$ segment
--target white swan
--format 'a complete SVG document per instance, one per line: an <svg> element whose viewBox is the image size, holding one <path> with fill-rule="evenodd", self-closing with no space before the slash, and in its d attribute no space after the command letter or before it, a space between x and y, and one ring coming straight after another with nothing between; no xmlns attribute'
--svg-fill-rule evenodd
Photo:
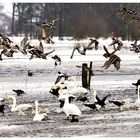
<svg viewBox="0 0 140 140"><path fill-rule="evenodd" d="M33 119L33 121L45 121L47 118L47 113L45 113L39 114L38 107L38 101L35 101L35 115Z"/></svg>
<svg viewBox="0 0 140 140"><path fill-rule="evenodd" d="M12 99L13 100L13 104L11 108L11 112L18 112L19 115L25 115L25 113L23 111L27 110L32 109L32 105L28 104L23 104L17 105L16 102L16 98L15 97L11 95L12 96L7 96L3 98L6 100Z"/></svg>
<svg viewBox="0 0 140 140"><path fill-rule="evenodd" d="M137 100L135 101L135 105L136 104L140 106L140 85L138 85L137 89L138 87L137 92Z"/></svg>
<svg viewBox="0 0 140 140"><path fill-rule="evenodd" d="M68 97L66 94L64 97L64 94L62 98L62 96L59 97L59 101L60 100L64 99L65 101L64 105L62 109L62 111L66 114L67 118L71 115L72 116L72 120L70 121L74 121L76 119L73 117L77 116L81 116L82 113L81 112L79 108L77 108L79 107L74 104L70 103L69 104Z"/></svg>
<svg viewBox="0 0 140 140"><path fill-rule="evenodd" d="M124 110L135 109L135 110L140 109L140 87L138 84L137 97L137 98L135 102L134 103L130 103L125 101L124 106L123 104L120 108L120 110Z"/></svg>
<svg viewBox="0 0 140 140"><path fill-rule="evenodd" d="M95 103L96 101L97 103L96 95L97 97L97 92L98 91L94 90L91 97L91 102Z"/></svg>

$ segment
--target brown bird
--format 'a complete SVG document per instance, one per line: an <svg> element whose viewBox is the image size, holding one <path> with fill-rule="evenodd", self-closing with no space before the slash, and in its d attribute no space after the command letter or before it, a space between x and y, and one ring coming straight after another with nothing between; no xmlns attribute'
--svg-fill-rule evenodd
<svg viewBox="0 0 140 140"><path fill-rule="evenodd" d="M103 66L101 66L106 68L104 69L108 69L110 66L110 65L114 64L114 66L116 69L117 70L121 69L120 68L120 64L121 60L119 56L118 58L118 56L114 54L117 50L118 49L115 50L111 53L110 54L105 46L103 46L106 53L103 55L105 58L109 58L109 60L105 62Z"/></svg>

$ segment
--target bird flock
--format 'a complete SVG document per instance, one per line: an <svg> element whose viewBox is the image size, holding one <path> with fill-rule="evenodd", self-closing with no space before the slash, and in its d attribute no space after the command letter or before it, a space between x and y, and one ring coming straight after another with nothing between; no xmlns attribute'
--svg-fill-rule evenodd
<svg viewBox="0 0 140 140"><path fill-rule="evenodd" d="M133 84L137 88L136 92L138 96L135 102L131 103L125 101L111 100L111 94L108 94L101 98L95 90L92 92L85 88L78 85L78 83L74 77L65 73L58 71L58 76L54 82L49 92L59 104L58 109L60 111L56 110L57 113L65 112L66 118L72 122L79 122L79 119L85 111L81 111L80 106L85 106L83 107L89 108L93 111L96 110L105 109L107 105L106 102L116 105L120 110L131 109L140 109L140 97L139 92L140 88L140 84L139 80ZM32 46L29 39L26 34L20 44L16 44L4 35L0 34L0 45L3 49L0 54L0 60L3 60L3 54L7 57L13 57L13 54L20 52L25 55L30 54L30 60L36 58L47 59L47 56L55 51L55 48L48 52L44 52L44 47L42 42L48 43L53 45L55 43L52 39L52 35L56 28L56 22L60 19L57 18L48 23L43 22L42 24L37 23L36 25L38 28L38 34L39 46ZM22 116L26 115L26 111L30 110L33 115L32 118L33 121L47 121L49 116L48 115L49 109L45 108L41 113L41 108L39 108L39 103L36 99L32 105L32 103L26 104L17 104L18 96L24 96L27 94L23 90L17 89L18 90L13 89L17 96L9 95L0 98L0 112L5 115L4 111L6 106L11 112L17 112L18 115ZM113 37L109 47L103 46L104 52L103 57L107 58L107 61L103 64L102 68L108 69L112 64L116 68L114 69L119 70L121 66L121 58L115 54L117 51L121 51L123 45L122 41L117 38ZM80 55L86 55L86 51L95 48L97 51L99 47L99 42L95 39L91 38L89 44L85 46L78 44L74 47L70 56L70 59L72 59L76 50ZM139 19L135 12L129 9L124 8L120 10L118 15L121 15L123 20L127 15L134 15L130 17L135 20L139 20ZM55 55L51 58L55 60L54 66L61 65L61 58L57 55ZM138 53L136 47L140 47L137 45L137 41L135 41L134 44L130 44L134 47L130 50ZM5 103L11 99L13 103L11 108ZM112 53L108 51L110 46L113 46L114 50ZM30 71L28 71L28 76L33 76L33 73ZM77 104L78 101L82 104Z"/></svg>

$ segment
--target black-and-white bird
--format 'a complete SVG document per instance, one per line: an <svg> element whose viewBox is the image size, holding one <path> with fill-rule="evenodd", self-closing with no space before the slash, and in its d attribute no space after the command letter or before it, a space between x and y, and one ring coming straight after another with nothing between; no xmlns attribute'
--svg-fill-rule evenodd
<svg viewBox="0 0 140 140"><path fill-rule="evenodd" d="M136 83L132 83L132 85L136 86L136 93L137 95L138 87L140 84L140 79L138 79Z"/></svg>
<svg viewBox="0 0 140 140"><path fill-rule="evenodd" d="M18 89L17 90L13 89L14 93L15 91L18 97L19 96L21 95L26 93L22 90Z"/></svg>
<svg viewBox="0 0 140 140"><path fill-rule="evenodd" d="M1 104L0 107L0 113L4 114L2 115L4 116L5 107L6 107L10 110L9 106L5 104Z"/></svg>
<svg viewBox="0 0 140 140"><path fill-rule="evenodd" d="M60 66L61 62L61 58L57 55L55 55L51 58L55 60L55 65L56 67L59 63Z"/></svg>
<svg viewBox="0 0 140 140"><path fill-rule="evenodd" d="M138 79L136 83L132 83L133 86L134 84L137 88L139 84L140 86L140 79Z"/></svg>

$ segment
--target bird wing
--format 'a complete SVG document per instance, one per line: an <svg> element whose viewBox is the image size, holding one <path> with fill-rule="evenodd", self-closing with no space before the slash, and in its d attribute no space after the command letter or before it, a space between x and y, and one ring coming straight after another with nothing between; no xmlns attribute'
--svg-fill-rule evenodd
<svg viewBox="0 0 140 140"><path fill-rule="evenodd" d="M106 95L102 100L103 103L105 103L105 100L110 96L112 95L110 94Z"/></svg>
<svg viewBox="0 0 140 140"><path fill-rule="evenodd" d="M59 81L60 81L63 76L58 76L55 82L56 85Z"/></svg>
<svg viewBox="0 0 140 140"><path fill-rule="evenodd" d="M15 111L24 110L29 110L27 109L32 108L32 105L28 104L19 104L21 105L17 105L15 109Z"/></svg>
<svg viewBox="0 0 140 140"><path fill-rule="evenodd" d="M104 49L107 54L110 54L105 46L103 46Z"/></svg>
<svg viewBox="0 0 140 140"><path fill-rule="evenodd" d="M98 104L102 104L100 103L102 102L100 98L96 95L96 99Z"/></svg>

